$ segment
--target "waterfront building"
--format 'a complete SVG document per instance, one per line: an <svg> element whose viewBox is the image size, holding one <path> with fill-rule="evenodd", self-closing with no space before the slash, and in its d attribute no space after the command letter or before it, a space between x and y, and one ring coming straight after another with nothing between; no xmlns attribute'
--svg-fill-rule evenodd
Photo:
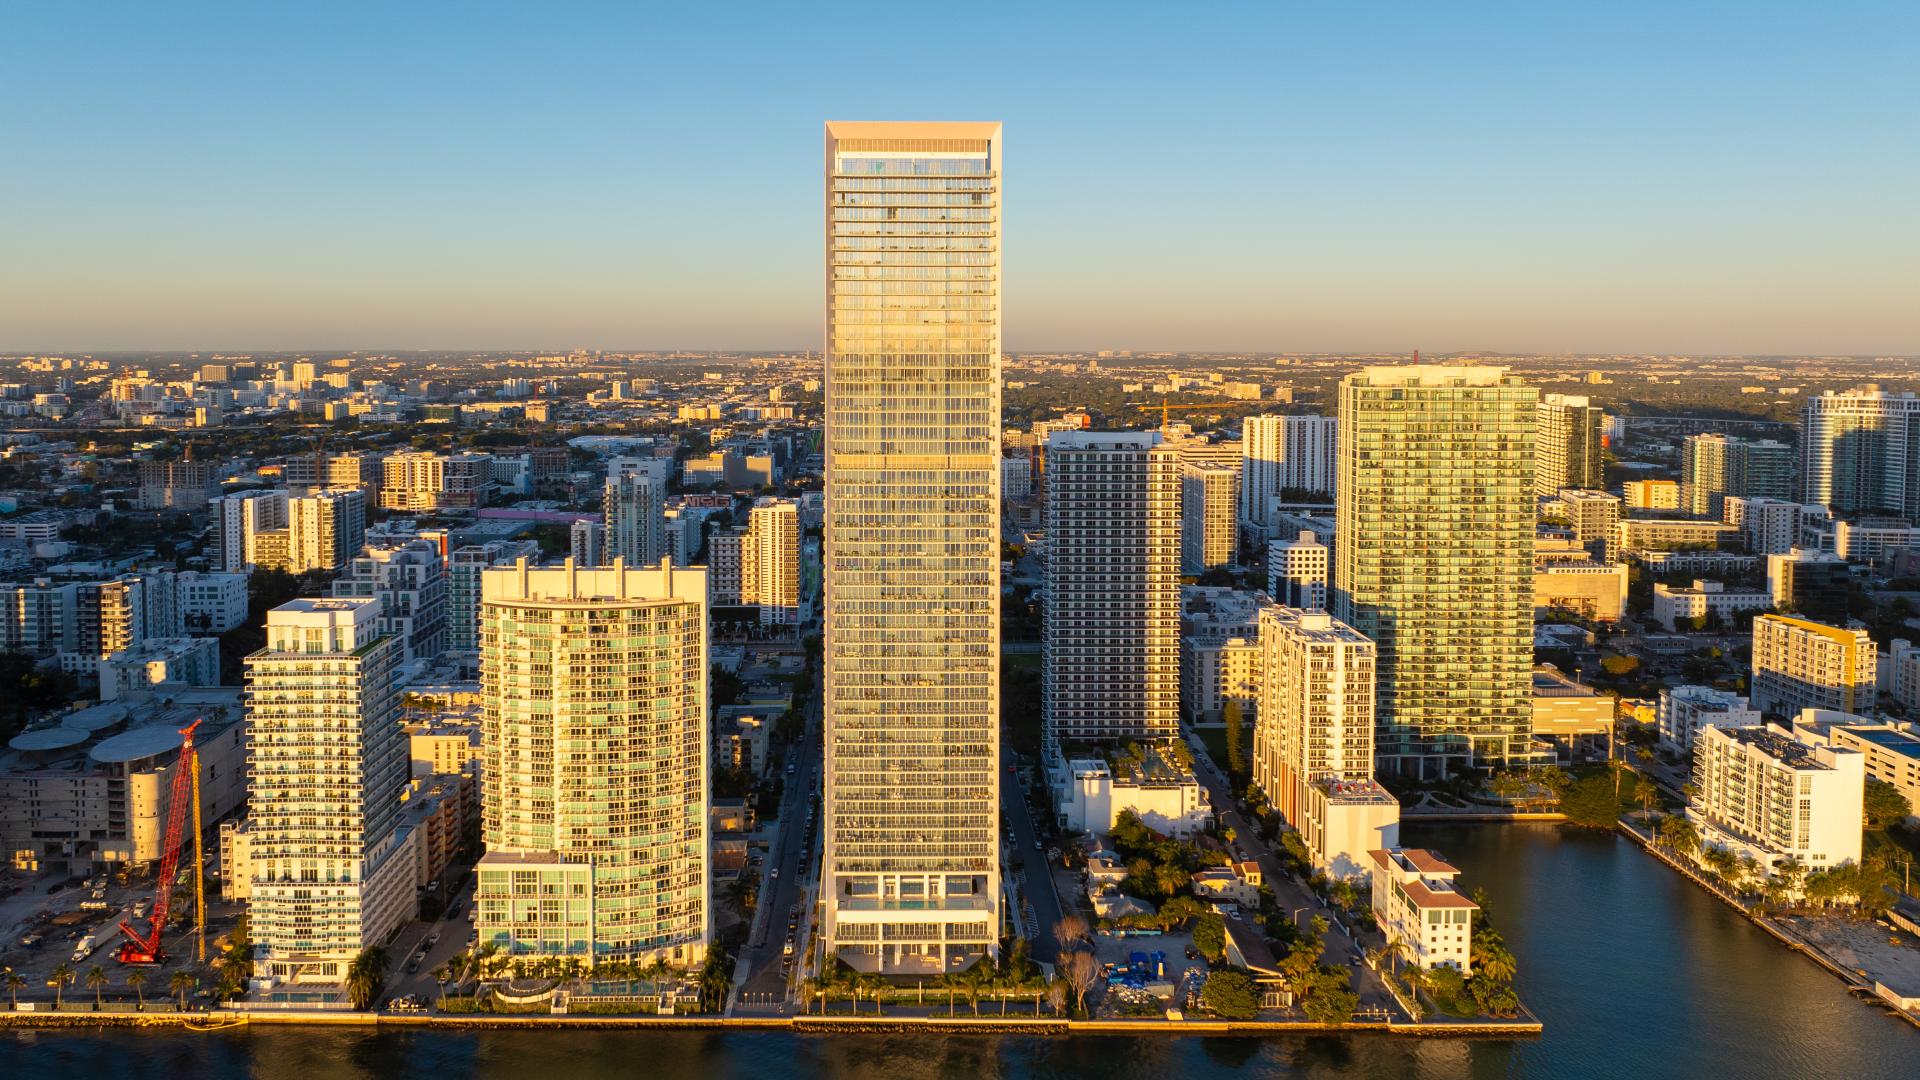
<svg viewBox="0 0 1920 1080"><path fill-rule="evenodd" d="M296 599L267 613L265 648L246 658L247 724L251 744L249 929L254 947L253 988L255 999L283 1000L282 987L316 984L337 989L331 1003L344 1008L344 984L352 961L367 947L382 945L415 913L414 869L399 828L399 801L408 779L407 741L399 723L396 672L402 645L381 629L381 601L373 598Z"/></svg>
<svg viewBox="0 0 1920 1080"><path fill-rule="evenodd" d="M1549 393L1541 396L1536 408L1537 428L1533 491L1540 497L1551 497L1566 489L1599 489L1604 481L1603 432L1603 410L1584 396Z"/></svg>
<svg viewBox="0 0 1920 1080"><path fill-rule="evenodd" d="M1611 760L1615 725L1615 699L1599 695L1592 687L1568 676L1552 665L1540 665L1533 670L1532 735L1536 742L1552 748L1554 760L1564 766L1594 761Z"/></svg>
<svg viewBox="0 0 1920 1080"><path fill-rule="evenodd" d="M1303 837L1315 869L1340 878L1367 874L1366 852L1398 841L1398 803L1374 782L1376 651L1374 643L1326 613L1275 605L1259 612L1259 704L1252 742L1253 777L1273 805Z"/></svg>
<svg viewBox="0 0 1920 1080"><path fill-rule="evenodd" d="M1311 530L1303 530L1291 541L1271 540L1268 545L1268 591L1275 601L1285 606L1309 610L1326 610L1330 569L1330 551Z"/></svg>
<svg viewBox="0 0 1920 1080"><path fill-rule="evenodd" d="M1182 574L1193 575L1231 564L1236 554L1239 474L1236 468L1217 464L1186 462L1181 467Z"/></svg>
<svg viewBox="0 0 1920 1080"><path fill-rule="evenodd" d="M332 597L373 597L382 601L378 614L382 635L393 638L401 650L401 661L434 658L448 646L448 579L440 548L431 540L419 539L368 547L331 586Z"/></svg>
<svg viewBox="0 0 1920 1080"><path fill-rule="evenodd" d="M1886 393L1871 385L1841 392L1828 391L1808 399L1803 407L1800 438L1802 495L1805 502L1821 505L1836 513L1892 513L1911 520L1920 519L1920 398L1911 392Z"/></svg>
<svg viewBox="0 0 1920 1080"><path fill-rule="evenodd" d="M1701 685L1682 685L1661 689L1655 719L1660 744L1677 755L1684 756L1691 753L1700 731L1708 727L1753 727L1763 723L1760 711L1750 706L1747 698L1732 692Z"/></svg>
<svg viewBox="0 0 1920 1080"><path fill-rule="evenodd" d="M1537 392L1497 367L1369 367L1341 381L1333 615L1378 646L1377 755L1383 770L1439 775L1461 765L1497 765L1531 758L1532 560L1536 506L1532 491L1533 445Z"/></svg>
<svg viewBox="0 0 1920 1080"><path fill-rule="evenodd" d="M1807 708L1827 709L1853 713L1871 713L1876 705L1877 651L1865 628L1844 628L1787 616L1768 614L1755 618L1752 631L1750 696L1754 707L1774 716L1790 717Z"/></svg>
<svg viewBox="0 0 1920 1080"><path fill-rule="evenodd" d="M1042 664L1044 729L1050 746L1091 741L1154 740L1177 737L1180 696L1180 495L1177 457L1156 432L1098 432L1076 430L1051 433L1046 444L1046 583Z"/></svg>
<svg viewBox="0 0 1920 1080"><path fill-rule="evenodd" d="M1286 501L1288 493L1310 492L1326 496L1333 493L1337 443L1335 418L1316 415L1247 416L1242 426L1241 519L1263 530L1271 528L1273 504Z"/></svg>
<svg viewBox="0 0 1920 1080"><path fill-rule="evenodd" d="M1836 718L1821 725L1828 742L1835 747L1856 751L1863 756L1866 776L1892 786L1908 799L1910 807L1920 812L1920 724L1878 721L1862 717L1846 716ZM1809 718L1826 719L1819 714L1803 712L1796 720L1796 729Z"/></svg>
<svg viewBox="0 0 1920 1080"><path fill-rule="evenodd" d="M1692 781L1696 792L1686 812L1700 834L1703 847L1724 849L1753 857L1770 877L1790 857L1809 873L1860 860L1866 758L1856 750L1821 743L1776 723L1752 727L1706 727L1696 739Z"/></svg>
<svg viewBox="0 0 1920 1080"><path fill-rule="evenodd" d="M487 852L477 868L476 925L480 939L511 955L578 957L589 962L662 960L687 969L700 963L711 935L708 890L708 677L707 583L702 569L676 568L666 559L656 567L532 567L524 558L511 567L490 567L482 572L481 624L483 829Z"/></svg>
<svg viewBox="0 0 1920 1080"><path fill-rule="evenodd" d="M1371 904L1377 923L1389 941L1397 939L1405 945L1407 962L1424 969L1452 967L1465 976L1471 974L1472 915L1479 906L1460 892L1455 882L1459 871L1430 850L1393 847L1368 851L1372 875Z"/></svg>
<svg viewBox="0 0 1920 1080"><path fill-rule="evenodd" d="M826 954L865 972L944 974L997 954L1001 925L999 805L1000 501L1000 126L996 123L833 123L827 125L827 307L824 572L825 760L821 936Z"/></svg>

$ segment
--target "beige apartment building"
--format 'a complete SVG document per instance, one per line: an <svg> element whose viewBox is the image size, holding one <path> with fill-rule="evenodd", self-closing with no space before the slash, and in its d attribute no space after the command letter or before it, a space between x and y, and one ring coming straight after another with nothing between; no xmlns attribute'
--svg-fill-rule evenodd
<svg viewBox="0 0 1920 1080"><path fill-rule="evenodd" d="M1753 707L1771 715L1790 718L1804 709L1825 709L1864 714L1873 713L1877 699L1877 650L1865 628L1844 628L1782 615L1766 614L1755 618L1752 630L1750 697Z"/></svg>
<svg viewBox="0 0 1920 1080"><path fill-rule="evenodd" d="M704 570L659 566L533 567L524 560L482 571L481 619L483 831L487 852L477 867L476 926L480 941L509 954L698 965L710 938L708 843L709 761L707 584Z"/></svg>
<svg viewBox="0 0 1920 1080"><path fill-rule="evenodd" d="M957 971L996 953L1001 929L999 826L1001 128L997 123L830 123L826 130L826 266L824 630L825 756L822 936L828 952L861 971L928 975Z"/></svg>

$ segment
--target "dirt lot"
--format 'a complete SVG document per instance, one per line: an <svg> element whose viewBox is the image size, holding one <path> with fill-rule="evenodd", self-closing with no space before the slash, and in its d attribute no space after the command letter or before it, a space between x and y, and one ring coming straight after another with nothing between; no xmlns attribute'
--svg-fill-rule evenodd
<svg viewBox="0 0 1920 1080"><path fill-rule="evenodd" d="M1780 920L1820 948L1837 963L1851 970L1864 972L1865 976L1905 996L1920 996L1920 939L1882 923L1833 917L1811 917L1795 916Z"/></svg>

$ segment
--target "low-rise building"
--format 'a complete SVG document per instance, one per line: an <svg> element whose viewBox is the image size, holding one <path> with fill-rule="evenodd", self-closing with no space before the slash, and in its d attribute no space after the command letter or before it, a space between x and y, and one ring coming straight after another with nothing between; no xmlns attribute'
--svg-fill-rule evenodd
<svg viewBox="0 0 1920 1080"><path fill-rule="evenodd" d="M1864 717L1846 716L1828 720L1823 726L1826 738L1832 746L1856 751L1863 756L1867 776L1893 786L1907 798L1911 807L1920 813L1920 725L1868 719ZM1823 714L1809 710L1796 721L1796 729L1804 726L1807 720L1819 721Z"/></svg>
<svg viewBox="0 0 1920 1080"><path fill-rule="evenodd" d="M1763 723L1759 710L1750 707L1747 698L1732 692L1701 685L1681 685L1661 690L1655 718L1660 744L1680 755L1690 754L1700 732L1707 727L1752 727Z"/></svg>
<svg viewBox="0 0 1920 1080"><path fill-rule="evenodd" d="M1772 595L1762 590L1728 590L1722 582L1697 579L1688 587L1676 587L1661 583L1654 584L1652 614L1654 621L1670 632L1679 632L1697 625L1726 625L1740 612L1769 610L1773 605Z"/></svg>
<svg viewBox="0 0 1920 1080"><path fill-rule="evenodd" d="M1124 812L1132 811L1152 830L1182 839L1203 832L1211 818L1212 809L1207 790L1190 770L1176 763L1158 749L1147 747L1139 758L1116 753L1112 762L1092 758L1072 760L1053 766L1056 803L1062 829L1108 835Z"/></svg>
<svg viewBox="0 0 1920 1080"><path fill-rule="evenodd" d="M1314 868L1330 877L1352 879L1369 873L1366 853L1379 845L1398 846L1400 801L1372 778L1345 779L1333 774L1321 774L1298 785L1296 817L1293 823L1308 851Z"/></svg>
<svg viewBox="0 0 1920 1080"><path fill-rule="evenodd" d="M1406 947L1407 961L1421 968L1453 967L1463 975L1471 974L1472 913L1479 907L1456 888L1457 869L1427 849L1388 848L1368 852L1372 866L1371 901L1376 920L1389 940L1399 939Z"/></svg>
<svg viewBox="0 0 1920 1080"><path fill-rule="evenodd" d="M1534 739L1550 748L1556 760L1564 764L1608 759L1614 734L1615 712L1613 700L1599 695L1594 689L1569 677L1549 664L1534 669L1532 680L1532 732Z"/></svg>
<svg viewBox="0 0 1920 1080"><path fill-rule="evenodd" d="M99 693L102 701L113 700L128 692L163 688L213 687L218 685L221 667L218 639L209 637L166 637L145 639L99 662Z"/></svg>

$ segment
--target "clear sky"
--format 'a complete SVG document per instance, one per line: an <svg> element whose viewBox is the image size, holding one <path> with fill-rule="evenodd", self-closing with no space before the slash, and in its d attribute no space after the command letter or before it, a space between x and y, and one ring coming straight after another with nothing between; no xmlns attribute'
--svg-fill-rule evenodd
<svg viewBox="0 0 1920 1080"><path fill-rule="evenodd" d="M13 4L0 17L0 350L622 347L820 347L823 122L834 119L991 119L1006 123L1006 340L1009 348L1920 353L1920 3L1650 3L868 4L827 4Z"/></svg>

